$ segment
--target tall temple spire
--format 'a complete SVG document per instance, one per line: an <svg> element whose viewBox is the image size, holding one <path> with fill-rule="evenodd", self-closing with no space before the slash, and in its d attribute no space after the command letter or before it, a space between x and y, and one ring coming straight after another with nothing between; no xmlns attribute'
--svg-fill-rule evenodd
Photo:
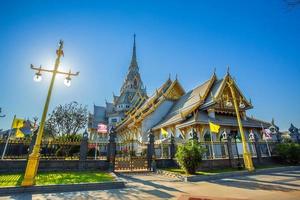
<svg viewBox="0 0 300 200"><path fill-rule="evenodd" d="M137 60L136 55L136 42L135 37L136 39L136 34L134 34L134 39L133 48L132 57L131 61L130 68L138 68Z"/></svg>
<svg viewBox="0 0 300 200"><path fill-rule="evenodd" d="M137 63L136 48L136 36L134 33L133 48L131 62L125 79L123 84L120 90L120 95L118 99L118 103L121 104L128 104L128 106L134 97L135 97L140 91L144 97L146 94L145 88L144 88L139 71L139 68Z"/></svg>

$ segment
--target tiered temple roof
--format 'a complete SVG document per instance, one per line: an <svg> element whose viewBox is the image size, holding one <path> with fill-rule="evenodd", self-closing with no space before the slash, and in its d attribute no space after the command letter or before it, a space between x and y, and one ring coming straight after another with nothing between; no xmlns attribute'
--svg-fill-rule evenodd
<svg viewBox="0 0 300 200"><path fill-rule="evenodd" d="M182 96L185 92L181 85L180 84L177 79L173 81L169 78L164 84L157 89L156 89L155 93L142 103L137 106L133 109L132 109L127 113L127 117L117 125L117 130L119 130L123 128L127 128L127 126L133 126L138 123L142 121L145 117L152 113L164 100L175 101Z"/></svg>
<svg viewBox="0 0 300 200"><path fill-rule="evenodd" d="M210 122L229 127L237 127L236 113L233 104L233 97L230 89L233 90L239 105L239 110L243 126L247 128L266 128L272 124L246 116L246 110L253 108L251 101L247 100L244 95L228 72L219 80L214 72L210 78L202 84L189 91L186 93L177 78L175 80L167 79L149 98L140 76L136 55L136 44L134 35L134 40L131 60L127 75L121 88L119 96L113 95L113 103L106 102L106 107L98 106L94 106L94 114L91 118L92 125L89 127L97 128L98 123L108 123L112 118L119 119L115 124L117 132L124 135L131 134L138 134L144 138L145 134L149 131L154 131L158 132L161 127L165 129L170 128L173 133L177 129L185 129L200 125L206 125Z"/></svg>
<svg viewBox="0 0 300 200"><path fill-rule="evenodd" d="M228 79L232 79L229 73L226 74L224 78L218 80L214 72L211 78L202 84L191 90L184 95L176 101L168 113L157 125L152 128L152 130L159 130L160 128L164 128L174 126L179 127L177 128L184 127L190 125L203 124L207 124L211 121L221 125L233 126L237 126L237 121L234 112L233 108L223 108L222 106L224 95L224 90L226 90L227 84ZM245 116L243 117L242 122L245 127L269 127L270 123ZM233 81L235 92L240 100L244 103L245 107L239 110L244 111L253 107L251 104L244 96L234 81ZM209 108L213 108L216 113L214 117L209 117L208 112ZM222 113L227 113L226 115L222 115Z"/></svg>

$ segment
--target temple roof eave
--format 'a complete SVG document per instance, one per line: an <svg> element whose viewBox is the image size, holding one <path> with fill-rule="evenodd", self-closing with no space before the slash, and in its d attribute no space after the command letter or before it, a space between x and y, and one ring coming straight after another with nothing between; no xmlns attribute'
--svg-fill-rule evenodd
<svg viewBox="0 0 300 200"><path fill-rule="evenodd" d="M187 120L184 122L180 124L176 125L176 128L180 128L178 129L184 128L189 126L200 125L209 125L209 121L210 122L217 124L221 126L231 126L238 127L238 123L236 117L234 116L222 116L223 119L218 119L210 118L207 115L205 119L194 119L194 118ZM246 120L244 119L241 120L242 124L243 127L250 128L269 128L271 125L271 123L260 120L253 118L247 117ZM226 120L224 120L225 117Z"/></svg>
<svg viewBox="0 0 300 200"><path fill-rule="evenodd" d="M123 128L124 126L137 121L141 121L138 119L134 120L133 118L137 117L135 116L141 116L138 118L143 118L150 114L150 113L154 110L150 108L154 105L156 107L160 105L165 98L162 98L164 93L165 93L168 92L173 82L169 79L158 89L157 89L155 93L146 100L145 100L138 106L130 112L128 114L124 121L119 124L119 126L117 126L116 130L119 130ZM143 112L146 110L147 110L145 113ZM163 90L167 90L164 92L163 91ZM153 102L158 101L155 103Z"/></svg>
<svg viewBox="0 0 300 200"><path fill-rule="evenodd" d="M180 98L174 105L169 112L166 117L152 129L156 130L163 127L169 126L173 126L180 122L184 120L186 116L193 112L194 110L198 108L205 102L204 99L206 99L210 90L217 78L216 77L215 72L210 79L206 81L202 84L191 90ZM179 105L179 108L177 108L178 106ZM181 104L182 107L180 107Z"/></svg>

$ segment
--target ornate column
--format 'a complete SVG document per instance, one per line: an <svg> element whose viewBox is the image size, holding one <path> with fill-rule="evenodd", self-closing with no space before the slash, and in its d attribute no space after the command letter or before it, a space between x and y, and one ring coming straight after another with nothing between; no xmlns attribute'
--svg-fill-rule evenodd
<svg viewBox="0 0 300 200"><path fill-rule="evenodd" d="M85 167L85 162L87 157L88 147L88 132L85 130L84 134L83 132L83 137L80 144L80 153L79 162L80 160L79 165L79 169L84 169Z"/></svg>
<svg viewBox="0 0 300 200"><path fill-rule="evenodd" d="M88 132L85 130L84 134L83 132L83 137L81 141L80 148L80 161L85 161L87 157L88 145Z"/></svg>
<svg viewBox="0 0 300 200"><path fill-rule="evenodd" d="M148 137L147 152L147 153L148 169L151 170L151 164L153 159L154 151L154 135L150 130L148 133Z"/></svg>
<svg viewBox="0 0 300 200"><path fill-rule="evenodd" d="M176 152L175 147L175 139L173 135L171 133L170 144L170 157L172 160L175 156L175 150Z"/></svg>
<svg viewBox="0 0 300 200"><path fill-rule="evenodd" d="M114 127L110 127L112 128L109 131L109 141L108 145L107 158L109 162L109 169L110 171L114 171L115 163L116 148L116 144L115 139L116 135Z"/></svg>

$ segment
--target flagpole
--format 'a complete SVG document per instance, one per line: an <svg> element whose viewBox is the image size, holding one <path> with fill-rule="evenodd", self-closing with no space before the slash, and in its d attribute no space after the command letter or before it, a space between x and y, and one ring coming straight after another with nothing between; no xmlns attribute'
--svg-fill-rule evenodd
<svg viewBox="0 0 300 200"><path fill-rule="evenodd" d="M215 159L214 144L213 146L212 132L210 128L210 137L211 141L212 155L213 159ZM211 123L210 120L209 123Z"/></svg>
<svg viewBox="0 0 300 200"><path fill-rule="evenodd" d="M3 160L5 155L8 144L8 142L12 132L13 126L16 116L15 114L12 122L11 128L9 132L9 134L6 141L4 149L2 155L1 159Z"/></svg>
<svg viewBox="0 0 300 200"><path fill-rule="evenodd" d="M97 143L98 137L98 133L96 133L95 142L95 149L94 160L96 160L97 154Z"/></svg>
<svg viewBox="0 0 300 200"><path fill-rule="evenodd" d="M212 149L213 159L215 159L215 155L213 141L212 136L212 132L210 132L211 136L211 143Z"/></svg>

